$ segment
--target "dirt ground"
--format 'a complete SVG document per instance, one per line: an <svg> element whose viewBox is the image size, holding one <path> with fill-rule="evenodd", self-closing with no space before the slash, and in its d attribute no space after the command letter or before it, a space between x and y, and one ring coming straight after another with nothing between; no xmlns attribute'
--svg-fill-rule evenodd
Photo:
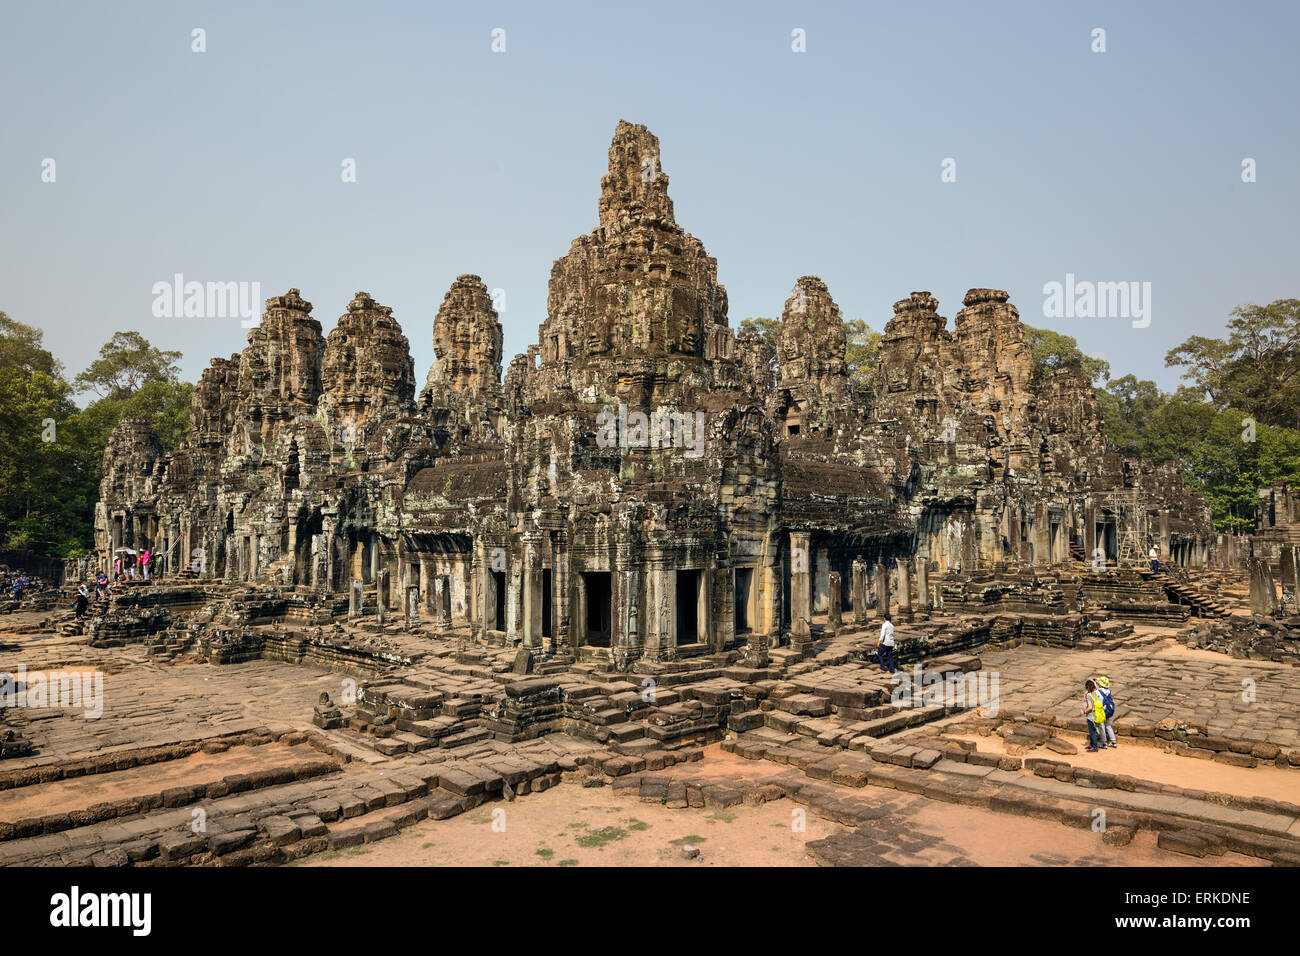
<svg viewBox="0 0 1300 956"><path fill-rule="evenodd" d="M583 788L571 783L537 794L532 794L510 803L491 803L446 821L424 821L385 841L308 858L302 865L389 866L814 866L814 861L804 852L804 843L844 829L837 824L806 814L806 832L795 832L793 811L800 808L787 799L756 806L742 805L727 809L671 810L657 804L642 804L632 795L616 794L609 788ZM687 860L681 852L684 844L699 848L700 857Z"/></svg>
<svg viewBox="0 0 1300 956"><path fill-rule="evenodd" d="M311 856L297 866L806 866L817 864L804 843L848 832L848 828L822 818L789 799L722 809L670 809L609 788L584 788L568 783L542 793L527 795L511 803L491 803L445 821L424 821L378 843ZM1135 866L1196 866L1200 860L1158 850L1153 833L1139 833L1128 847L1107 847L1095 832L1065 828L1054 822L1012 816L891 791L845 791L894 812L872 827L886 843L897 837L901 846L889 860L906 865L1048 866L1060 865ZM690 765L689 776L725 780L767 769L713 747L703 762ZM1229 854L1216 858L1216 866L1258 866L1262 861ZM697 846L701 856L688 860L680 852L683 845ZM799 833L792 824L798 819L806 829Z"/></svg>

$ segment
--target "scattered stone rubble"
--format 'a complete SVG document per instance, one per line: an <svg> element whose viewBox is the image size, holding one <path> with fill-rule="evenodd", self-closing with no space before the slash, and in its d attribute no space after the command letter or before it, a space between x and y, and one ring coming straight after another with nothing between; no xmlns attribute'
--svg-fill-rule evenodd
<svg viewBox="0 0 1300 956"><path fill-rule="evenodd" d="M1300 616L1285 620L1257 615L1249 617L1234 616L1212 621L1204 621L1180 633L1180 639L1188 646L1221 652L1235 658L1263 660L1300 665Z"/></svg>

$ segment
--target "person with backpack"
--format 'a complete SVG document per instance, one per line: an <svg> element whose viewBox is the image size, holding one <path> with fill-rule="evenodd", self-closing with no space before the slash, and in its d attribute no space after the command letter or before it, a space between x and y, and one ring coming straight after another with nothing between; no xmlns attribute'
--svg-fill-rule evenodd
<svg viewBox="0 0 1300 956"><path fill-rule="evenodd" d="M1103 747L1117 748L1116 733L1113 724L1113 719L1115 707L1111 692L1109 679L1105 676L1097 676L1096 683L1098 688L1097 693L1102 697L1105 720L1102 726L1101 741Z"/></svg>
<svg viewBox="0 0 1300 956"><path fill-rule="evenodd" d="M1085 700L1080 712L1087 720L1089 744L1085 752L1094 753L1101 749L1098 744L1101 740L1101 730L1105 721L1104 704L1101 697L1097 692L1097 684L1089 678L1085 683Z"/></svg>

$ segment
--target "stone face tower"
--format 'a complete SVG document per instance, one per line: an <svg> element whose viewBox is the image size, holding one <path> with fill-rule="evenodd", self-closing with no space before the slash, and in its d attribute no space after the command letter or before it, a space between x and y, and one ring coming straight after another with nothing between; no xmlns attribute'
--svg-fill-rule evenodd
<svg viewBox="0 0 1300 956"><path fill-rule="evenodd" d="M321 324L311 316L312 305L301 297L297 289L291 289L284 295L268 299L261 323L249 332L248 343L240 358L237 405L234 414L236 422L232 450L235 454L249 456L250 463L260 459L262 450L273 444L281 428L302 411L314 408L321 391L321 369L324 347Z"/></svg>
<svg viewBox="0 0 1300 956"><path fill-rule="evenodd" d="M487 288L478 275L459 275L445 296L433 323L433 345L436 356L420 398L420 409L438 425L454 426L460 434L483 433L499 434L503 427L502 353L503 331Z"/></svg>
<svg viewBox="0 0 1300 956"><path fill-rule="evenodd" d="M667 192L668 178L661 166L658 139L644 127L620 121L609 150L609 171L602 179L598 229L574 241L568 255L554 263L548 297L548 318L540 329L540 367L536 385L548 391L608 382L610 360L617 359L623 374L641 383L633 387L648 390L643 400L651 400L666 367L653 364L665 359L684 372L687 364L706 386L711 377L698 360L730 359L732 338L726 323L726 292L717 281L717 261L707 255L701 242L678 227Z"/></svg>
<svg viewBox="0 0 1300 956"><path fill-rule="evenodd" d="M772 411L786 437L824 430L851 412L857 404L846 364L847 339L839 308L831 297L825 283L816 276L804 276L799 279L784 309L778 338L777 357L780 373L776 406Z"/></svg>
<svg viewBox="0 0 1300 956"><path fill-rule="evenodd" d="M358 292L327 338L322 365L323 392L321 404L330 418L349 417L359 426L368 418L411 410L414 396L414 370L407 339L388 307L378 304L368 293Z"/></svg>

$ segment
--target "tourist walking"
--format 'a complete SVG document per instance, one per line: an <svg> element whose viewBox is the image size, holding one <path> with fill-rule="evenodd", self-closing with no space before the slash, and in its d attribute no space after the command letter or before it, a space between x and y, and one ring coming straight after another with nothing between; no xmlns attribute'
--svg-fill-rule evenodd
<svg viewBox="0 0 1300 956"><path fill-rule="evenodd" d="M877 643L878 658L882 672L895 673L895 665L894 652L895 648L894 627L890 614L885 613Z"/></svg>
<svg viewBox="0 0 1300 956"><path fill-rule="evenodd" d="M1117 748L1116 735L1113 723L1113 719L1115 707L1111 693L1109 679L1105 675L1096 677L1097 692L1102 697L1105 720L1102 726L1101 741L1103 747Z"/></svg>
<svg viewBox="0 0 1300 956"><path fill-rule="evenodd" d="M1159 573L1158 548L1153 544L1148 553L1150 564L1150 568L1153 573Z"/></svg>
<svg viewBox="0 0 1300 956"><path fill-rule="evenodd" d="M1101 697L1097 692L1097 685L1091 678L1085 681L1085 700L1080 712L1087 720L1089 743L1086 752L1096 752L1101 748L1097 745L1101 742L1101 729L1105 722L1104 703Z"/></svg>
<svg viewBox="0 0 1300 956"><path fill-rule="evenodd" d="M84 616L89 603L89 594L84 584L80 588L72 606L75 608L75 616L77 620L81 620Z"/></svg>

